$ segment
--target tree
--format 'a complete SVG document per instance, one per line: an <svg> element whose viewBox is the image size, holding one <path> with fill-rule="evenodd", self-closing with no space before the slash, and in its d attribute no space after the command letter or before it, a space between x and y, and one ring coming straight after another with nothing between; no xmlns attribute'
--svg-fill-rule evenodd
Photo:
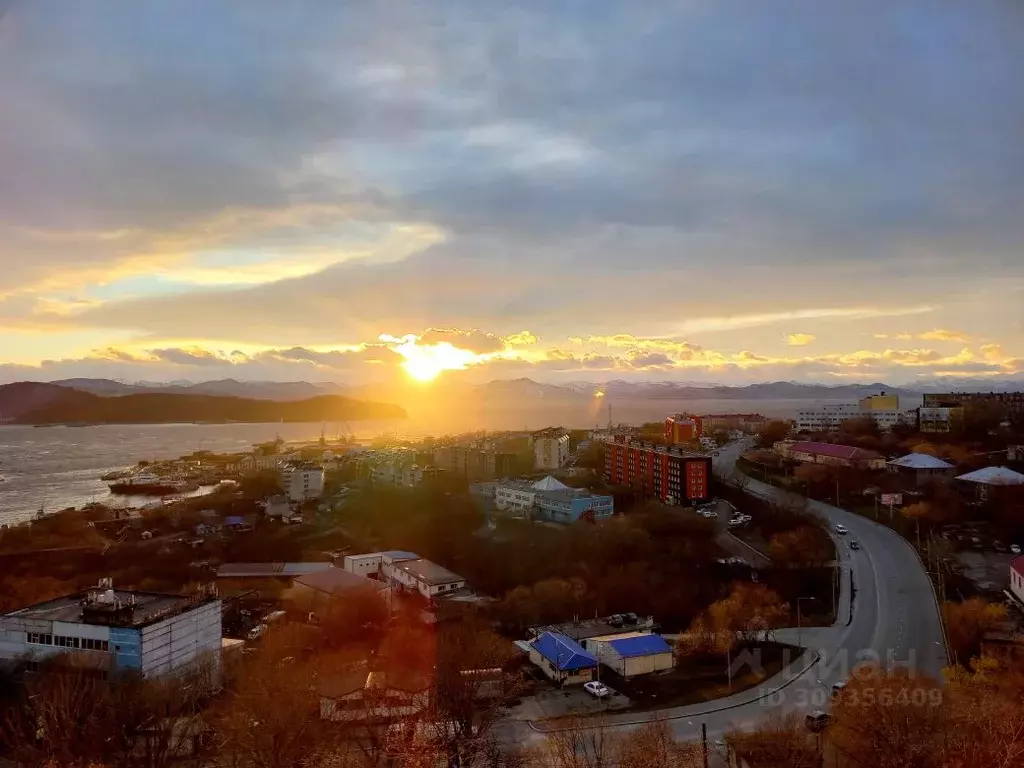
<svg viewBox="0 0 1024 768"><path fill-rule="evenodd" d="M777 442L783 440L790 434L791 426L789 422L778 420L773 420L764 425L760 430L758 440L758 446L770 449Z"/></svg>
<svg viewBox="0 0 1024 768"><path fill-rule="evenodd" d="M931 679L915 677L912 670L897 667L887 671L875 665L865 665L856 670L832 705L832 723L828 730L829 741L842 765L869 768L931 768L942 764L936 760L940 754L947 715L941 688Z"/></svg>
<svg viewBox="0 0 1024 768"><path fill-rule="evenodd" d="M731 752L750 766L776 766L788 768L818 768L821 764L821 754L818 740L810 734L797 714L770 717L753 732L737 730L726 733L725 741Z"/></svg>
<svg viewBox="0 0 1024 768"><path fill-rule="evenodd" d="M702 764L699 745L693 744L679 744L673 737L667 723L659 719L647 724L623 737L617 747L617 768L660 768L671 765L675 768L696 768Z"/></svg>
<svg viewBox="0 0 1024 768"><path fill-rule="evenodd" d="M819 565L831 561L835 556L834 546L828 536L819 528L809 525L802 525L794 529L776 534L769 541L769 552L772 560L779 564L803 566Z"/></svg>
<svg viewBox="0 0 1024 768"><path fill-rule="evenodd" d="M947 601L943 603L943 613L950 649L956 661L965 664L980 652L982 638L986 633L996 630L1006 621L1007 615L1006 609L1003 605L987 602L982 598L974 597L960 603Z"/></svg>
<svg viewBox="0 0 1024 768"><path fill-rule="evenodd" d="M735 582L729 597L712 604L690 628L697 637L707 636L709 629L715 649L724 652L733 648L740 640L749 641L770 633L772 629L784 626L789 616L789 608L774 591L762 585L743 582Z"/></svg>

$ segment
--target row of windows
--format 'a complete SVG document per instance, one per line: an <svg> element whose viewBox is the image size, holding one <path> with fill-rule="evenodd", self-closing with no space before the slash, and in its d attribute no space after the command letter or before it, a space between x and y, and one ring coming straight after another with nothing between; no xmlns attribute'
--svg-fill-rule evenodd
<svg viewBox="0 0 1024 768"><path fill-rule="evenodd" d="M84 650L90 650L107 652L109 648L109 641L86 638L59 636L43 633L28 633L27 642L33 644Z"/></svg>

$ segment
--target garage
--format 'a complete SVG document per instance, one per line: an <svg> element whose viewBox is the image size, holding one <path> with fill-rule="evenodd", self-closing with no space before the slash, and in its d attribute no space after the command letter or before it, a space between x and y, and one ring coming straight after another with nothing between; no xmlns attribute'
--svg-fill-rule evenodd
<svg viewBox="0 0 1024 768"><path fill-rule="evenodd" d="M605 638L593 638L588 645L595 649L599 661L624 678L672 669L674 665L674 655L671 647L660 635L645 633L638 633L631 635L623 635Z"/></svg>

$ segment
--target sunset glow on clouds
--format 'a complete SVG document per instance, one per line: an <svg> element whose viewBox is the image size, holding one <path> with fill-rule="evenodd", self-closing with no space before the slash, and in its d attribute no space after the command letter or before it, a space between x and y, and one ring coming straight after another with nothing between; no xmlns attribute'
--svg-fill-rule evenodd
<svg viewBox="0 0 1024 768"><path fill-rule="evenodd" d="M409 378L670 379L731 383L779 379L907 382L930 376L1009 377L1024 373L1024 218L1024 156L1020 151L1024 30L1012 5L904 3L806 3L785 16L755 0L614 5L586 14L573 4L453 5L422 2L319 4L295 13L274 2L131 4L112 15L99 3L11 3L0 19L0 267L0 380L104 376L132 380L244 378L368 381Z"/></svg>

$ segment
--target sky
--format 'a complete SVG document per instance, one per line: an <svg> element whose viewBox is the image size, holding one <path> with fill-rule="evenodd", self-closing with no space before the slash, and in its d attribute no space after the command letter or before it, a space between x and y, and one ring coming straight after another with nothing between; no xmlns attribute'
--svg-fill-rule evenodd
<svg viewBox="0 0 1024 768"><path fill-rule="evenodd" d="M542 381L633 379L736 383L777 380L913 382L939 376L1005 379L1024 374L1024 10L1019 0L649 0L642 2L355 0L351 2L0 0L0 382L90 376L139 381L238 379L368 382L398 378L429 382L439 374L481 381L525 376Z"/></svg>

